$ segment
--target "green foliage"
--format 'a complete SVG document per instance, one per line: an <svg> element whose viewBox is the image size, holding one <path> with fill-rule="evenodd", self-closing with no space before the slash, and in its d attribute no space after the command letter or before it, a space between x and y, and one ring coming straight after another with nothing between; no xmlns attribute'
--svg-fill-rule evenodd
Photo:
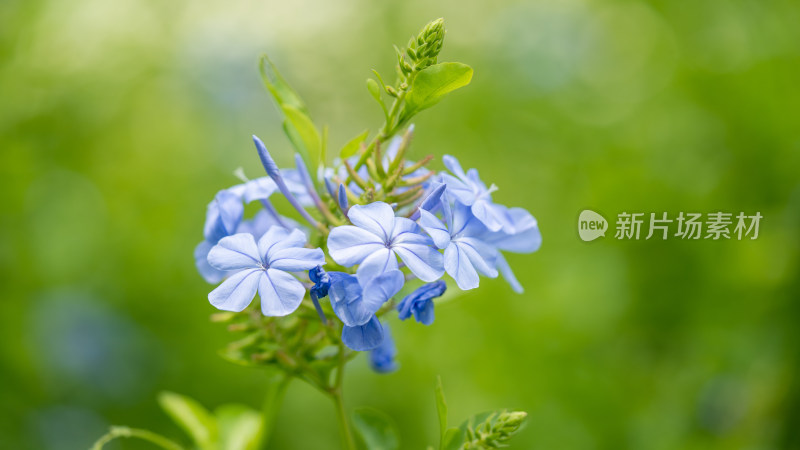
<svg viewBox="0 0 800 450"><path fill-rule="evenodd" d="M204 450L209 449L213 449L218 437L217 423L212 414L194 399L178 394L166 391L160 393L158 397L158 401L163 410L188 434L198 447Z"/></svg>
<svg viewBox="0 0 800 450"><path fill-rule="evenodd" d="M364 449L369 450L395 450L400 448L399 443L399 437L394 425L390 418L385 414L377 410L370 408L362 407L354 410L353 415L353 424L360 442Z"/></svg>
<svg viewBox="0 0 800 450"><path fill-rule="evenodd" d="M370 130L366 130L360 134L349 141L344 145L340 151L339 155L343 160L350 157L357 153L361 145L366 139Z"/></svg>
<svg viewBox="0 0 800 450"><path fill-rule="evenodd" d="M473 73L473 69L463 63L448 62L434 65L423 70L414 78L405 100L405 107L401 116L401 122L406 122L415 114L436 104L447 94L470 83Z"/></svg>

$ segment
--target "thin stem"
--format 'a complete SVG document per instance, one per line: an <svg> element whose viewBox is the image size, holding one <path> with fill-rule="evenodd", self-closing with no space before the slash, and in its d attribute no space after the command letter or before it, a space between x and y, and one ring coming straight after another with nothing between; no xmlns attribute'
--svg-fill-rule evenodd
<svg viewBox="0 0 800 450"><path fill-rule="evenodd" d="M343 343L339 340L339 360L334 385L330 392L333 401L335 405L337 417L343 442L343 447L348 450L355 450L356 447L348 420L348 416L344 407L342 391L344 365L346 361L345 354L345 349Z"/></svg>
<svg viewBox="0 0 800 450"><path fill-rule="evenodd" d="M165 450L185 450L182 446L167 438L147 430L130 428L123 426L112 426L107 434L103 436L92 446L91 450L100 450L108 443L117 438L136 438L147 441Z"/></svg>
<svg viewBox="0 0 800 450"><path fill-rule="evenodd" d="M269 382L262 409L262 423L260 432L258 438L258 448L267 449L272 430L273 425L283 399L284 395L292 377L283 371L273 374Z"/></svg>

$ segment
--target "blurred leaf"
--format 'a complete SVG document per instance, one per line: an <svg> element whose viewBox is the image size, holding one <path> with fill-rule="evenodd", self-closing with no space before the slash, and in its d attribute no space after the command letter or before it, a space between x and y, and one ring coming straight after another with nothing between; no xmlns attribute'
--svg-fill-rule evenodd
<svg viewBox="0 0 800 450"><path fill-rule="evenodd" d="M447 406L443 390L441 376L437 376L437 381L435 389L437 413L439 422L440 436L440 447L444 449L447 426Z"/></svg>
<svg viewBox="0 0 800 450"><path fill-rule="evenodd" d="M306 106L298 94L291 88L271 61L266 54L260 57L259 67L262 79L265 85L281 109L285 106L289 106L302 112L307 113Z"/></svg>
<svg viewBox="0 0 800 450"><path fill-rule="evenodd" d="M320 134L308 115L302 111L290 105L283 105L282 109L286 117L284 124L284 128L290 140L296 149L304 158L309 166L310 173L315 174L317 165L321 162L321 141Z"/></svg>
<svg viewBox="0 0 800 450"><path fill-rule="evenodd" d="M209 411L192 398L168 391L164 391L158 394L158 401L163 410L185 431L200 448L207 449L212 448L217 438L217 426L215 418L211 415Z"/></svg>
<svg viewBox="0 0 800 450"><path fill-rule="evenodd" d="M390 418L380 411L370 408L357 408L353 414L353 420L354 428L368 450L394 450L399 448L399 441L398 434L393 425Z"/></svg>
<svg viewBox="0 0 800 450"><path fill-rule="evenodd" d="M284 395L291 381L291 377L280 371L275 371L270 374L266 383L267 389L264 398L261 414L262 425L260 427L260 433L258 440L262 448L266 448L270 438L273 424L282 403Z"/></svg>
<svg viewBox="0 0 800 450"><path fill-rule="evenodd" d="M364 142L368 134L369 130L364 130L362 133L346 143L340 151L340 158L344 159L348 158L354 155L358 150L362 142Z"/></svg>
<svg viewBox="0 0 800 450"><path fill-rule="evenodd" d="M446 450L459 450L462 446L464 442L465 431L458 427L453 427L446 430L442 443L441 449Z"/></svg>
<svg viewBox="0 0 800 450"><path fill-rule="evenodd" d="M433 65L419 72L415 78L405 99L405 106L401 119L402 123L415 114L438 103L447 93L469 84L473 74L473 69L465 64L453 62L447 62Z"/></svg>
<svg viewBox="0 0 800 450"><path fill-rule="evenodd" d="M262 422L260 414L255 410L244 405L232 404L220 406L215 412L218 424L219 440L219 450L256 450L259 446L259 437L261 433Z"/></svg>

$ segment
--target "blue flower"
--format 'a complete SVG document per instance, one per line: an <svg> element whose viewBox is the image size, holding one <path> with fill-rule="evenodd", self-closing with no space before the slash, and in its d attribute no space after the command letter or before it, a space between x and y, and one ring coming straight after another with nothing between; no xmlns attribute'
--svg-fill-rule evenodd
<svg viewBox="0 0 800 450"><path fill-rule="evenodd" d="M195 263L198 271L208 283L217 283L226 277L226 272L218 270L209 265L207 259L208 252L221 238L238 233L252 233L256 239L261 237L271 225L296 226L295 222L290 219L278 216L274 212L269 213L265 210L259 211L252 220L243 220L244 204L259 200L266 203L269 196L278 189L275 183L268 177L262 177L229 188L218 192L212 202L208 205L204 230L204 241L197 245L194 252Z"/></svg>
<svg viewBox="0 0 800 450"><path fill-rule="evenodd" d="M425 284L408 295L399 303L397 307L399 319L406 320L413 315L417 322L427 325L433 324L434 318L434 305L432 300L443 295L447 287L445 282L440 280L433 283Z"/></svg>
<svg viewBox="0 0 800 450"><path fill-rule="evenodd" d="M455 157L446 154L443 159L445 165L453 175L442 173L442 180L447 186L448 193L465 205L470 207L475 217L491 231L508 230L513 230L513 225L507 221L503 207L492 202L491 193L498 188L493 185L489 188L482 182L476 169L469 169L466 175Z"/></svg>
<svg viewBox="0 0 800 450"><path fill-rule="evenodd" d="M471 208L456 199L452 208L447 194L444 194L440 205L444 222L427 210L421 209L419 222L422 227L432 238L437 247L444 249L444 267L446 271L456 282L460 289L465 290L476 288L479 284L479 273L492 278L497 277L498 273L495 268L496 248L484 241L489 230L473 215ZM448 185L447 191L448 195L450 190Z"/></svg>
<svg viewBox="0 0 800 450"><path fill-rule="evenodd" d="M305 286L288 272L305 271L325 263L324 255L321 249L309 249L303 247L307 237L299 230L290 231L281 227L273 226L256 242L252 234L242 233L222 238L208 253L208 263L220 271L236 271L208 295L212 305L222 310L240 312L252 302L257 290L261 298L261 309L265 316L285 316L298 308L305 294Z"/></svg>
<svg viewBox="0 0 800 450"><path fill-rule="evenodd" d="M482 238L487 243L499 250L508 251L516 253L531 253L536 251L541 247L542 237L536 220L527 210L520 208L508 208L504 212L507 221L512 224L513 232L491 232L487 231ZM496 252L495 266L509 283L515 292L522 293L523 289L500 251Z"/></svg>
<svg viewBox="0 0 800 450"><path fill-rule="evenodd" d="M331 277L321 266L317 266L309 270L309 280L315 284L309 290L316 295L318 299L321 298L327 297L331 283Z"/></svg>
<svg viewBox="0 0 800 450"><path fill-rule="evenodd" d="M329 272L331 283L329 290L330 301L335 313L344 324L342 335L342 340L349 348L359 351L369 350L378 346L383 341L383 329L375 314L382 305L401 290L405 280L403 274L398 270L389 270L362 283L361 279L357 276L339 272Z"/></svg>
<svg viewBox="0 0 800 450"><path fill-rule="evenodd" d="M346 267L360 264L357 273L360 280L366 281L385 272L398 269L397 255L399 256L412 273L425 282L435 281L444 273L442 256L433 246L433 242L429 237L422 234L418 225L412 220L402 217L395 217L394 212L388 204L381 202L375 202L368 205L353 205L348 212L348 217L354 226L340 226L333 229L328 238L328 247L331 257L338 263Z"/></svg>
<svg viewBox="0 0 800 450"><path fill-rule="evenodd" d="M383 340L379 346L370 351L369 356L369 362L370 366L375 372L382 373L390 373L395 371L399 368L399 364L395 360L397 352L388 324L382 323L384 334Z"/></svg>

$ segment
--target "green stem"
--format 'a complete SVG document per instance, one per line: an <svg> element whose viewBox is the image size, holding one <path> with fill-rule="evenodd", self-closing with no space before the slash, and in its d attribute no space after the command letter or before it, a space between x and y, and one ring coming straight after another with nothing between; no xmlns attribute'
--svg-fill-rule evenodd
<svg viewBox="0 0 800 450"><path fill-rule="evenodd" d="M92 446L91 450L101 450L106 444L115 439L120 438L138 438L149 442L165 450L185 450L180 445L162 436L147 430L137 429L121 426L112 426L107 434L103 436Z"/></svg>
<svg viewBox="0 0 800 450"><path fill-rule="evenodd" d="M343 379L343 372L346 361L345 354L345 349L343 343L339 340L339 359L337 371L333 388L330 391L332 399L335 405L337 417L343 442L343 448L350 450L357 450L349 423L346 411L344 407L342 391Z"/></svg>
<svg viewBox="0 0 800 450"><path fill-rule="evenodd" d="M285 393L292 378L289 374L282 371L273 375L268 383L267 390L264 400L262 410L262 424L258 439L259 444L256 448L267 449L273 426Z"/></svg>

